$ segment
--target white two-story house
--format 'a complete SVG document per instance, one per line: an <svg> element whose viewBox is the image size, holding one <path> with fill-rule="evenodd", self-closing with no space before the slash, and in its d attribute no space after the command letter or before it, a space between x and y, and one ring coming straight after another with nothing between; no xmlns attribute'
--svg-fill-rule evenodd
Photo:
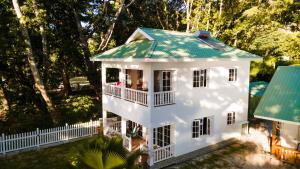
<svg viewBox="0 0 300 169"><path fill-rule="evenodd" d="M250 60L260 60L260 57L238 49L227 46L210 36L208 32L202 31L195 33L189 33L146 28L138 28L128 39L125 44L94 56L91 61L102 61L103 109L103 122L105 134L122 134L125 146L131 150L141 147L147 149L149 153L148 164L151 166L164 160L177 157L231 138L239 138L243 130L247 125L248 95Z"/></svg>

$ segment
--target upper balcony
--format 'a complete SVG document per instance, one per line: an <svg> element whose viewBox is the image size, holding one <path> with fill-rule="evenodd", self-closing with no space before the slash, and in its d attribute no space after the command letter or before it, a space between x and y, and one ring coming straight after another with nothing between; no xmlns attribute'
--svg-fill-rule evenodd
<svg viewBox="0 0 300 169"><path fill-rule="evenodd" d="M154 70L152 78L150 78L151 76L144 74L144 70L130 69L124 69L126 70L111 68L107 68L106 73L106 82L103 87L104 91L104 94L113 96L131 102L139 104L145 106L155 106L153 107L175 104L175 91L171 89L173 89L173 85L172 80L173 72L171 71ZM152 79L153 88L152 90L148 90L149 83L150 79ZM123 80L122 75L124 73L125 78Z"/></svg>

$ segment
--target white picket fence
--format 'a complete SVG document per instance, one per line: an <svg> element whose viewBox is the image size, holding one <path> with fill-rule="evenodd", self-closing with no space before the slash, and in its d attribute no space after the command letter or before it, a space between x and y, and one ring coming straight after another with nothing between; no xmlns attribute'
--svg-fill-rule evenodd
<svg viewBox="0 0 300 169"><path fill-rule="evenodd" d="M6 154L6 153L34 148L38 148L42 146L53 144L65 143L73 139L75 139L96 134L98 133L97 128L102 124L102 119L77 124L69 125L67 124L64 126L54 128L39 130L38 128L34 131L23 133L8 135L3 134L0 138L0 154Z"/></svg>

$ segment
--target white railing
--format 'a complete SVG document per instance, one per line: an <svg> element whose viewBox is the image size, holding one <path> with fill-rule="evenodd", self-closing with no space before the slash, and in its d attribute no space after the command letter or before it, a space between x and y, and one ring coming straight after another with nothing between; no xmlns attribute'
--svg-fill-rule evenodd
<svg viewBox="0 0 300 169"><path fill-rule="evenodd" d="M121 99L121 86L117 86L116 83L108 83L110 84L105 84L105 94L112 95L116 97L120 97Z"/></svg>
<svg viewBox="0 0 300 169"><path fill-rule="evenodd" d="M148 97L148 92L144 91L136 90L128 88L126 88L125 91L125 99L129 101L130 101L143 105L147 106L148 102L147 95Z"/></svg>
<svg viewBox="0 0 300 169"><path fill-rule="evenodd" d="M125 136L127 135L123 135L123 146L129 151L133 150L132 149L132 138L130 137Z"/></svg>
<svg viewBox="0 0 300 169"><path fill-rule="evenodd" d="M39 130L38 128L34 131L29 132L10 135L6 135L2 134L0 138L0 153L5 154L9 152L24 150L32 148L37 148L44 145L49 145L55 143L64 143L70 140L82 137L93 135L98 133L97 129L100 125L103 119L100 119L95 121L91 121L84 123L70 125L66 124L65 126L47 129Z"/></svg>
<svg viewBox="0 0 300 169"><path fill-rule="evenodd" d="M109 134L121 134L121 121L113 121L108 123L108 128Z"/></svg>
<svg viewBox="0 0 300 169"><path fill-rule="evenodd" d="M153 162L156 163L170 158L174 156L175 152L174 144L172 144L170 145L158 148L153 150Z"/></svg>
<svg viewBox="0 0 300 169"><path fill-rule="evenodd" d="M173 104L175 103L175 92L173 91L165 91L163 92L155 92L154 95L154 106L159 106Z"/></svg>

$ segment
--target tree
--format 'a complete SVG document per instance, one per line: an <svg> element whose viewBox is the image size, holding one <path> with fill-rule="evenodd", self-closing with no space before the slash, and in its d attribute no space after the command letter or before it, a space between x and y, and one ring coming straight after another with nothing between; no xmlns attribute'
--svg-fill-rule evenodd
<svg viewBox="0 0 300 169"><path fill-rule="evenodd" d="M138 151L137 151L130 153L123 147L122 137L114 137L110 138L103 136L102 136L92 141L87 145L80 149L78 158L80 161L79 160L79 165L75 167L81 168L83 167L93 169L120 169L124 168L129 169L133 169L138 168L136 164L137 159L138 160L139 156L143 154L142 152Z"/></svg>
<svg viewBox="0 0 300 169"><path fill-rule="evenodd" d="M55 116L54 107L52 101L48 95L42 80L40 76L40 74L36 64L31 43L29 34L27 29L26 29L24 18L22 15L19 5L18 0L12 0L14 9L20 24L24 38L24 39L26 46L27 59L29 63L33 78L34 78L35 84L36 87L42 96L47 106L49 113L51 113L53 120L54 123L57 123L56 114Z"/></svg>
<svg viewBox="0 0 300 169"><path fill-rule="evenodd" d="M4 86L2 82L2 77L0 77L0 103L1 101L0 106L0 121L6 121L7 119L8 114L9 110L9 105L7 96L5 91Z"/></svg>

